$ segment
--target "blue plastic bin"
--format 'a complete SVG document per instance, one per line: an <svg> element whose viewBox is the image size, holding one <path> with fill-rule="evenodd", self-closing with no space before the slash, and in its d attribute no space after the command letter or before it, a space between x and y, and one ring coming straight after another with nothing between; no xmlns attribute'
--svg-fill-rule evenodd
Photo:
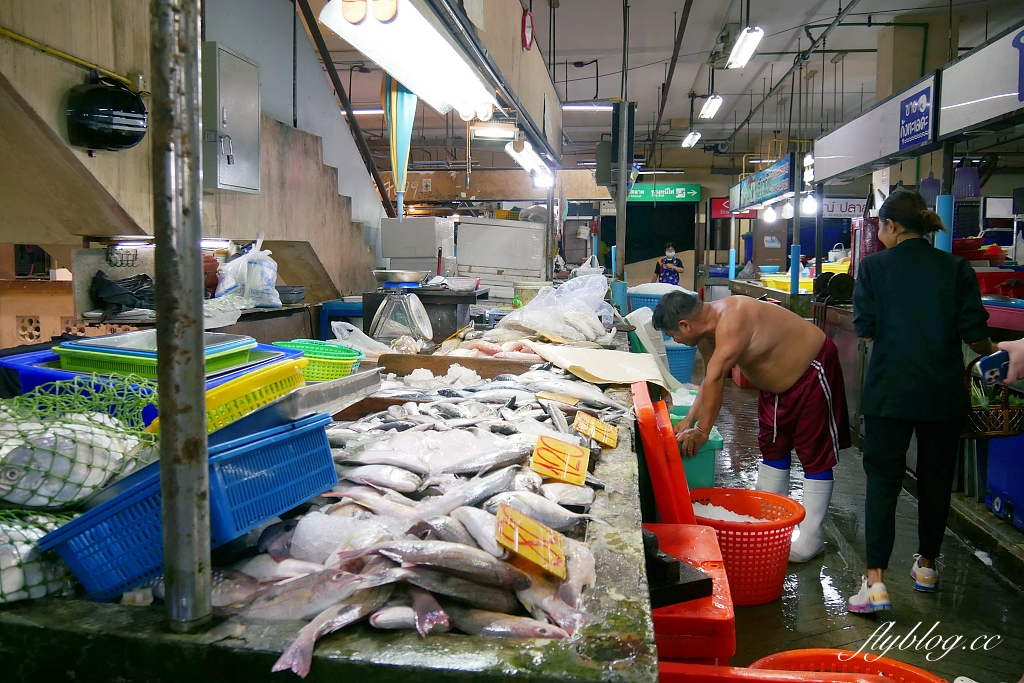
<svg viewBox="0 0 1024 683"><path fill-rule="evenodd" d="M0 358L0 366L18 371L22 392L26 393L44 384L87 376L88 374L47 366L52 363L59 363L60 357L54 351L44 350ZM284 354L258 365L220 374L206 381L206 391L232 380L236 379L268 363L300 357L304 354L300 351L260 344L251 351L280 352ZM147 426L157 415L157 406L149 406L143 412L143 417Z"/></svg>
<svg viewBox="0 0 1024 683"><path fill-rule="evenodd" d="M673 377L682 383L690 383L692 378L693 370L697 351L696 347L687 346L666 340L665 344L669 369Z"/></svg>
<svg viewBox="0 0 1024 683"><path fill-rule="evenodd" d="M337 484L337 477L324 427L332 421L329 415L318 415L210 448L210 507L211 547L217 547L243 535L260 524L328 490ZM43 550L55 550L94 599L109 600L142 584L162 571L163 557L159 463L154 463L115 485L120 489L117 496L101 504L41 539L38 546Z"/></svg>
<svg viewBox="0 0 1024 683"><path fill-rule="evenodd" d="M1024 435L990 440L989 445L986 504L997 516L1011 523L1019 529L1024 530Z"/></svg>
<svg viewBox="0 0 1024 683"><path fill-rule="evenodd" d="M335 338L330 323L334 320L346 320L359 319L360 324L354 325L361 330L361 323L363 315L363 307L361 302L346 302L341 299L322 301L320 311L320 339L325 341Z"/></svg>
<svg viewBox="0 0 1024 683"><path fill-rule="evenodd" d="M630 312L645 307L650 308L653 312L658 302L663 295L641 294L627 293L629 308Z"/></svg>

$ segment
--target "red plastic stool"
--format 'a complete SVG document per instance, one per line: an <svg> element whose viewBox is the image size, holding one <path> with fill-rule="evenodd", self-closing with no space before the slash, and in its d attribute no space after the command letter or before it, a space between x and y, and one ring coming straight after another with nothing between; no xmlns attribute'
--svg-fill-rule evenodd
<svg viewBox="0 0 1024 683"><path fill-rule="evenodd" d="M644 524L644 528L658 536L659 548L666 553L687 562L711 576L713 581L713 595L708 597L653 609L652 613L659 658L674 660L715 660L723 666L736 650L735 615L724 564L714 528L706 526L679 524Z"/></svg>

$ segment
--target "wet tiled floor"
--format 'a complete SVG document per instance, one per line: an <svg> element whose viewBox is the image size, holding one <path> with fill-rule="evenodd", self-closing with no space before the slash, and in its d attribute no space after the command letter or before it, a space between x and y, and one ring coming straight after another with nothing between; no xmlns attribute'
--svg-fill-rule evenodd
<svg viewBox="0 0 1024 683"><path fill-rule="evenodd" d="M803 565L790 564L782 599L768 605L736 609L737 652L729 663L744 666L765 655L784 650L821 647L861 648L875 634L900 637L887 656L924 668L951 681L963 675L981 683L1018 683L1024 674L1024 594L982 563L965 543L947 531L940 562L940 588L934 595L915 592L909 573L917 547L917 507L915 499L904 491L898 503L896 543L886 582L895 610L868 617L849 614L845 608L846 597L857 590L865 570L864 509L865 484L860 452L844 451L835 472L836 486L826 526L826 555ZM759 455L756 440L756 389L740 389L727 380L725 402L717 425L726 442L717 464L716 486L752 488L756 483ZM794 456L791 496L802 499L802 475ZM915 646L905 636L917 626L912 638L926 633L933 650Z"/></svg>

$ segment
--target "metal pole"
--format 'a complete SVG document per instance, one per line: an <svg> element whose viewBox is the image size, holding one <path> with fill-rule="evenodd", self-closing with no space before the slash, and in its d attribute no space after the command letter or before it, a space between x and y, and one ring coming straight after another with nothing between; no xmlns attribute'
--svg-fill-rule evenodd
<svg viewBox="0 0 1024 683"><path fill-rule="evenodd" d="M616 261L614 265L615 279L624 281L627 203L628 195L628 178L632 164L628 159L628 139L629 131L628 127L630 104L624 100L620 103L618 136L619 140L618 161L618 178L616 194Z"/></svg>
<svg viewBox="0 0 1024 683"><path fill-rule="evenodd" d="M824 183L818 182L815 186L815 193L817 201L817 205L815 233L815 276L820 275L822 271L824 228L824 220L823 216L824 208Z"/></svg>
<svg viewBox="0 0 1024 683"><path fill-rule="evenodd" d="M185 632L211 620L210 544L203 329L201 182L200 0L151 0L152 128L157 350L158 354L159 410L161 418L160 461L166 606L172 631Z"/></svg>
<svg viewBox="0 0 1024 683"><path fill-rule="evenodd" d="M544 279L550 282L553 278L554 268L556 233L555 227L556 219L554 204L555 198L555 184L553 183L547 190L547 226L545 238L545 274Z"/></svg>

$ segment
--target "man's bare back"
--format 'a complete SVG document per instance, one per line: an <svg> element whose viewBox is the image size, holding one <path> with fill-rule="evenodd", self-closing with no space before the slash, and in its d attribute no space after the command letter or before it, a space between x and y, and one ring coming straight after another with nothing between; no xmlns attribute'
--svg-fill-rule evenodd
<svg viewBox="0 0 1024 683"><path fill-rule="evenodd" d="M702 340L698 345L707 367L711 368L711 359L715 349L728 339L734 344L738 341L744 343L737 362L748 379L762 390L779 394L791 388L810 366L824 344L825 335L819 328L790 311L778 305L742 296L734 296L705 304L717 312L718 320L713 339ZM732 368L723 368L727 372Z"/></svg>

